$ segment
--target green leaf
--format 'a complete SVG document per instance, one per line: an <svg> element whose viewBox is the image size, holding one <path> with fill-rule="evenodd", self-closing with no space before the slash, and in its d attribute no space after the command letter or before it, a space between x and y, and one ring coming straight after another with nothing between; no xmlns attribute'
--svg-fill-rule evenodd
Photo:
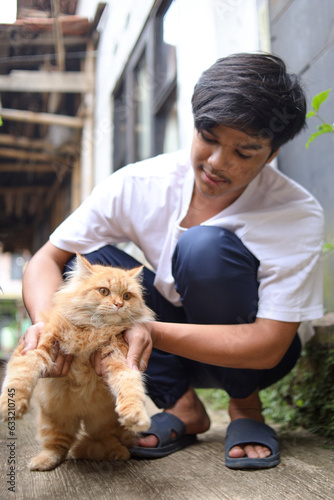
<svg viewBox="0 0 334 500"><path fill-rule="evenodd" d="M314 141L317 137L325 133L326 132L320 131L318 132L316 132L312 134L311 135L308 140L305 146L307 148L309 147L310 143Z"/></svg>
<svg viewBox="0 0 334 500"><path fill-rule="evenodd" d="M1 116L0 117L0 126L4 125L3 124Z"/></svg>
<svg viewBox="0 0 334 500"><path fill-rule="evenodd" d="M305 146L307 149L312 141L313 142L317 137L326 133L333 133L334 131L334 125L329 124L325 123L317 127L318 128L318 132L313 133L309 138Z"/></svg>
<svg viewBox="0 0 334 500"><path fill-rule="evenodd" d="M334 126L330 124L326 123L323 124L317 127L320 132L323 133L330 133L334 132Z"/></svg>
<svg viewBox="0 0 334 500"><path fill-rule="evenodd" d="M325 102L328 96L328 95L332 89L328 89L328 90L321 92L315 96L313 97L312 104L313 109L317 112L319 109L322 103Z"/></svg>
<svg viewBox="0 0 334 500"><path fill-rule="evenodd" d="M328 252L333 252L334 250L334 243L330 242L331 243L325 243L323 246L323 252L327 253Z"/></svg>
<svg viewBox="0 0 334 500"><path fill-rule="evenodd" d="M309 111L306 115L306 118L311 118L309 117L317 116L317 113L313 111Z"/></svg>

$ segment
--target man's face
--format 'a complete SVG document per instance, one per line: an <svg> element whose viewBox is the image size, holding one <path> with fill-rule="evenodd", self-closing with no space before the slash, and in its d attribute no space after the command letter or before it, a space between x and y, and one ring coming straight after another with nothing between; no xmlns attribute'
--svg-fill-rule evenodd
<svg viewBox="0 0 334 500"><path fill-rule="evenodd" d="M215 198L224 196L231 198L230 204L238 197L262 169L266 163L268 163L276 156L277 152L271 154L271 140L250 136L243 132L224 126L220 125L212 129L199 131L195 128L191 152L191 159L195 175L195 188L204 196Z"/></svg>

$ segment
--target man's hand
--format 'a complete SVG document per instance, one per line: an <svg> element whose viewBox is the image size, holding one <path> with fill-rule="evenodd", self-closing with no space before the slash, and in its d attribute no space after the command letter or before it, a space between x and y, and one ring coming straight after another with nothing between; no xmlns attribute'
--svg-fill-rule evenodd
<svg viewBox="0 0 334 500"><path fill-rule="evenodd" d="M51 371L44 374L44 377L58 377L67 375L69 371L73 357L73 355L64 355L60 350L58 342L55 343L52 349L51 355L54 361ZM23 344L23 349L21 353L23 356L30 350L36 349L38 344L39 338L44 326L44 322L38 322L28 328L24 335L20 338L19 344Z"/></svg>
<svg viewBox="0 0 334 500"><path fill-rule="evenodd" d="M38 322L33 325L29 327L20 339L19 341L19 345L23 343L23 349L21 353L23 355L30 350L36 349L36 348L38 344L39 338L44 326L44 322Z"/></svg>
<svg viewBox="0 0 334 500"><path fill-rule="evenodd" d="M152 326L153 322L149 322L144 324L138 325L125 331L123 334L125 340L129 347L127 358L127 364L131 369L145 371L147 367L148 362L153 346L152 335L153 337ZM101 355L101 351L97 350L91 356L90 360L93 368L98 376L102 377L104 384L108 386L107 380L108 376L105 360L107 360L108 356L102 359Z"/></svg>
<svg viewBox="0 0 334 500"><path fill-rule="evenodd" d="M153 346L153 327L152 329L153 322L148 322L136 326L125 331L124 334L124 339L129 346L129 349L127 357L127 363L130 368L136 370L145 371L150 357Z"/></svg>
<svg viewBox="0 0 334 500"><path fill-rule="evenodd" d="M90 361L92 366L96 373L99 377L102 377L103 382L106 387L109 387L107 380L108 380L108 373L106 369L106 361L108 357L108 356L102 359L101 352L100 350L96 350L98 351L94 351L90 358Z"/></svg>

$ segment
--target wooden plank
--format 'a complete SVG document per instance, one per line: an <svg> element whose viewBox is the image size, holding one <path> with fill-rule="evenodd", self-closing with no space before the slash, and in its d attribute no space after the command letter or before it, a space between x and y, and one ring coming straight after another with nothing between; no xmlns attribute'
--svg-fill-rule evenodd
<svg viewBox="0 0 334 500"><path fill-rule="evenodd" d="M47 141L43 139L33 139L22 136L17 136L9 134L0 134L0 145L6 145L25 148L30 149L40 149L53 151L54 147L51 142Z"/></svg>
<svg viewBox="0 0 334 500"><path fill-rule="evenodd" d="M23 173L27 172L46 173L55 172L55 167L50 163L23 163L20 162L16 163L0 163L0 173Z"/></svg>
<svg viewBox="0 0 334 500"><path fill-rule="evenodd" d="M92 30L96 30L97 27L99 23L103 13L106 6L107 2L99 2L97 6L94 18L92 25Z"/></svg>
<svg viewBox="0 0 334 500"><path fill-rule="evenodd" d="M64 36L69 35L84 35L90 32L91 24L87 18L81 16L75 15L71 15L67 16L61 15L59 18L62 33ZM25 19L20 19L15 22L15 27L22 27L22 29L36 31L52 32L55 22L54 18L47 18L43 19L39 18L27 18Z"/></svg>
<svg viewBox="0 0 334 500"><path fill-rule="evenodd" d="M51 4L53 15L54 20L53 29L55 40L55 50L57 58L57 64L58 70L64 72L65 68L65 52L64 48L62 31L60 23L59 12L59 0L51 0Z"/></svg>
<svg viewBox="0 0 334 500"><path fill-rule="evenodd" d="M27 37L24 32L20 32L17 30L11 30L14 34L14 38L4 39L1 40L1 47L3 48L14 47L19 48L28 42L30 47L44 47L53 46L54 41L52 33L40 33L34 38ZM64 44L67 49L79 47L84 47L90 38L86 36L66 36L64 39ZM34 56L34 60L42 60L50 58L50 54L37 54ZM18 61L27 56L14 56L10 59L17 63L17 59ZM0 30L4 37L3 27L0 23Z"/></svg>
<svg viewBox="0 0 334 500"><path fill-rule="evenodd" d="M74 142L70 143L66 143L58 147L54 146L51 142L43 139L36 139L30 138L23 136L16 136L9 134L0 134L0 145L10 146L14 146L16 148L22 148L30 150L39 150L48 151L52 153L57 153L57 155L70 154L68 155L78 155L78 146ZM71 136L72 142L74 138Z"/></svg>
<svg viewBox="0 0 334 500"><path fill-rule="evenodd" d="M38 113L30 111L16 110L5 108L0 108L0 114L3 120L7 120L24 122L44 124L51 124L75 128L82 128L83 124L83 119L76 117L46 113Z"/></svg>
<svg viewBox="0 0 334 500"><path fill-rule="evenodd" d="M44 185L46 186L29 186L7 187L1 187L0 185L0 195L10 195L14 194L15 195L36 194L45 193L45 191L49 189L49 185Z"/></svg>
<svg viewBox="0 0 334 500"><path fill-rule="evenodd" d="M95 98L93 90L91 92L87 92L83 97L83 101L85 106L85 113L83 117L83 124L81 146L81 202L88 197L94 185L94 112ZM89 42L87 46L86 56L84 68L84 72L92 78L95 71L95 61L93 43Z"/></svg>
<svg viewBox="0 0 334 500"><path fill-rule="evenodd" d="M0 158L9 158L21 160L41 161L44 162L48 161L52 162L55 161L60 162L64 162L64 158L58 155L54 155L42 152L33 152L19 149L5 148L0 148Z"/></svg>
<svg viewBox="0 0 334 500"><path fill-rule="evenodd" d="M84 93L91 90L93 87L93 81L88 75L81 72L49 71L14 70L8 75L0 75L0 92L39 92L80 93Z"/></svg>

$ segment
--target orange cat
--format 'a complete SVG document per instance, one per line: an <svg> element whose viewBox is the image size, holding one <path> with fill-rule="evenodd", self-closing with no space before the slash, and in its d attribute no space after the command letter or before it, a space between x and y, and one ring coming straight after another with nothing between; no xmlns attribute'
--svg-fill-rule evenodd
<svg viewBox="0 0 334 500"><path fill-rule="evenodd" d="M153 314L143 301L140 278L142 268L127 270L91 264L78 254L75 268L69 278L55 295L54 306L45 316L45 325L36 349L21 355L22 345L18 346L9 362L0 400L0 412L3 418L8 418L9 410L8 395L15 403L15 417L19 419L27 410L34 387L38 384L35 392L39 405L39 436L44 450L30 461L29 470L51 470L65 460L69 452L70 457L97 460L127 459L130 455L128 448L130 435L148 429L150 421L144 405L145 393L141 373L127 367L126 358L128 348L121 333L135 324L153 320ZM62 351L74 355L69 374L58 378L39 378L53 365L52 348L57 340ZM90 356L97 349L101 350L102 358L107 357L108 389L96 374L90 363Z"/></svg>

